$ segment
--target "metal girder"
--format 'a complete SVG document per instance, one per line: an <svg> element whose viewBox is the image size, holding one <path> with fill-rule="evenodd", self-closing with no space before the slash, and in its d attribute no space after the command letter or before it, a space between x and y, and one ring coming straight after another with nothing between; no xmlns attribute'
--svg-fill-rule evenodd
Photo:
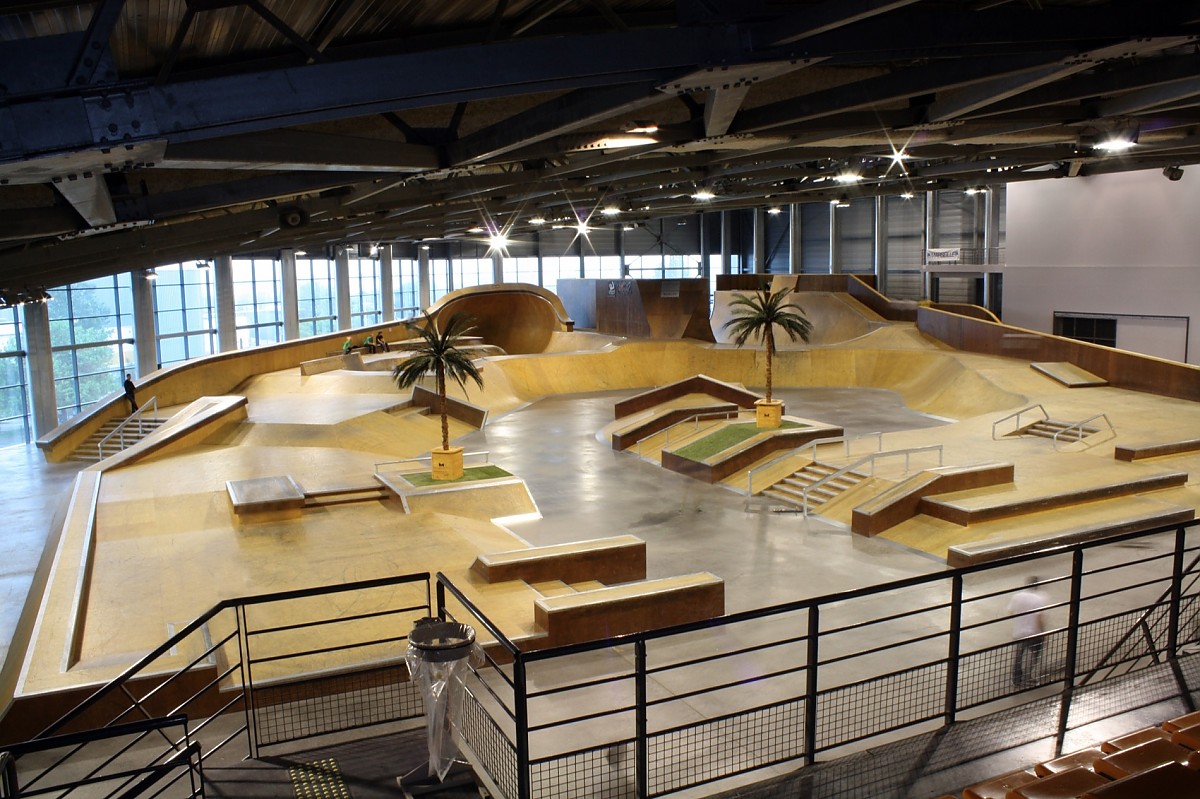
<svg viewBox="0 0 1200 799"><path fill-rule="evenodd" d="M918 0L826 0L820 4L791 15L784 19L774 20L756 27L752 34L759 46L776 47L818 35L914 4Z"/></svg>
<svg viewBox="0 0 1200 799"><path fill-rule="evenodd" d="M103 177L90 172L80 175L73 175L68 178L55 180L53 185L90 226L97 227L112 224L117 221L112 199Z"/></svg>
<svg viewBox="0 0 1200 799"><path fill-rule="evenodd" d="M1126 93L1118 97L1096 103L1093 108L1097 115L1103 117L1127 115L1177 102L1181 100L1189 100L1200 94L1200 76L1162 84Z"/></svg>
<svg viewBox="0 0 1200 799"><path fill-rule="evenodd" d="M327 170L394 172L412 172L435 169L440 166L439 155L435 147L382 140L298 130L286 129L267 133L255 133L169 145L159 166L166 168L245 169L306 171Z"/></svg>
<svg viewBox="0 0 1200 799"><path fill-rule="evenodd" d="M109 39L124 7L125 0L103 0L94 11L78 55L68 75L67 86L83 86L95 83L98 72L103 65L106 69L104 76L107 81L114 81L118 77L109 52Z"/></svg>

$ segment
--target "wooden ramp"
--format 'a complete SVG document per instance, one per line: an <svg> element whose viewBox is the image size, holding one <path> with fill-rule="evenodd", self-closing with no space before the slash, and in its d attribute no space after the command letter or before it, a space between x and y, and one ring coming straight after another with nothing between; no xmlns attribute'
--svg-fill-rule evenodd
<svg viewBox="0 0 1200 799"><path fill-rule="evenodd" d="M1069 388L1095 387L1108 385L1108 381L1081 368L1069 362L1031 362L1030 367L1037 371Z"/></svg>

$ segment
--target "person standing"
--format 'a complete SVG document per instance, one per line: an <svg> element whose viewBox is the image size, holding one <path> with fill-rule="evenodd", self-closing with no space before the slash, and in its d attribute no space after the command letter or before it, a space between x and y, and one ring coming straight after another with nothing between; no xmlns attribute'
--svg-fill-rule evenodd
<svg viewBox="0 0 1200 799"><path fill-rule="evenodd" d="M130 414L135 413L138 407L135 396L135 386L132 380L131 374L127 374L123 386L125 395L130 404Z"/></svg>
<svg viewBox="0 0 1200 799"><path fill-rule="evenodd" d="M1035 680L1042 653L1044 642L1045 625L1043 610L1049 603L1047 596L1038 589L1039 579L1035 576L1030 576L1025 588L1013 595L1009 605L1009 612L1013 619L1014 658L1011 677L1013 685L1019 687Z"/></svg>

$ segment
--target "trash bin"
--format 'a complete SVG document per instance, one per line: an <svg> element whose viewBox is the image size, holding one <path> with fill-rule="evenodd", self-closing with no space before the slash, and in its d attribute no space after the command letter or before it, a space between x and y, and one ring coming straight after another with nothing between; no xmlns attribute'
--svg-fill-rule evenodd
<svg viewBox="0 0 1200 799"><path fill-rule="evenodd" d="M451 707L455 704L462 687L462 673L467 667L467 661L476 650L474 630L469 625L432 618L424 618L417 621L410 633L406 661L411 679L415 681L421 691L424 703L429 754L428 778L436 777L442 782L456 761L458 750L451 733Z"/></svg>

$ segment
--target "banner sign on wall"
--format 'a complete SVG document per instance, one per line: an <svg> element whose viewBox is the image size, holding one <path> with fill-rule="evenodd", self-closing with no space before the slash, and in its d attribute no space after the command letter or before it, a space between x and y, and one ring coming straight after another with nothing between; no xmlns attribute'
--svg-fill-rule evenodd
<svg viewBox="0 0 1200 799"><path fill-rule="evenodd" d="M961 252L960 248L935 248L931 249L926 249L926 263L945 262L952 262L961 260Z"/></svg>

